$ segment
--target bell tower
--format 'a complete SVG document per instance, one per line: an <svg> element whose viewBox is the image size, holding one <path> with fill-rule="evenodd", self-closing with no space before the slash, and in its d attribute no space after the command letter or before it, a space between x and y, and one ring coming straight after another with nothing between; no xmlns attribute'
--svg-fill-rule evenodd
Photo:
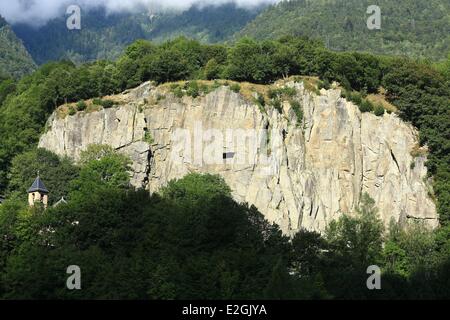
<svg viewBox="0 0 450 320"><path fill-rule="evenodd" d="M28 193L28 202L30 207L32 207L37 203L42 203L45 209L48 205L48 196L49 192L40 178L39 173L38 174L38 175L31 187L29 188Z"/></svg>

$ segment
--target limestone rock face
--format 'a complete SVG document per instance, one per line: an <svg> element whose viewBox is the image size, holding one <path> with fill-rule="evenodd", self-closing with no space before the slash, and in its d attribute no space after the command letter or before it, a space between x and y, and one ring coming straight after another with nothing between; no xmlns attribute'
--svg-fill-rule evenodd
<svg viewBox="0 0 450 320"><path fill-rule="evenodd" d="M416 130L393 114L378 117L369 113L361 113L357 106L340 97L340 90L322 90L319 96L305 90L303 84L291 82L285 85L295 88L297 93L294 98L303 109L303 119L298 120L289 102L283 102L280 112L270 107L261 108L224 86L202 97L194 98L188 97L178 98L147 83L120 96L122 103L119 107L59 118L56 112L48 121L49 130L41 138L39 146L78 161L81 152L91 144L108 144L132 158L132 185L155 192L170 181L194 172L220 174L232 189L235 200L255 205L269 220L278 224L285 233L291 235L303 228L311 230L323 231L328 223L344 213L353 213L358 206L362 195L366 192L374 199L384 222L388 225L392 219L401 223L413 218L423 220L432 227L439 225L435 205L430 198L424 157L412 157L411 152L418 143Z"/></svg>

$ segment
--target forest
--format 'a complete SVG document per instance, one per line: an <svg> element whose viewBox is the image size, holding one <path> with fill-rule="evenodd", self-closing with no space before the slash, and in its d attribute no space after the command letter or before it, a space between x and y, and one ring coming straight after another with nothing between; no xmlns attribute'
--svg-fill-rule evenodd
<svg viewBox="0 0 450 320"><path fill-rule="evenodd" d="M278 40L254 40L246 37L231 45L206 45L194 40L180 38L159 44L141 40L131 44L117 61L98 61L77 66L67 61L44 64L36 72L19 80L3 78L0 85L0 193L9 199L0 206L0 254L1 298L123 298L127 299L264 298L324 298L449 298L450 216L450 60L437 64L396 57L379 56L363 53L330 51L321 42L301 37L285 37ZM162 83L181 80L220 79L266 84L291 75L317 76L326 88L334 80L341 84L345 96L359 101L369 94L384 91L387 100L397 107L399 116L419 128L421 143L429 147L428 166L441 223L439 230L429 231L417 224L405 229L393 225L386 231L378 218L374 201L365 195L357 217L344 216L331 224L324 235L303 231L290 241L282 235L278 227L268 223L256 209L233 201L228 188L219 177L192 175L171 183L157 194L149 196L146 191L129 189L128 160L101 146L88 150L80 165L36 148L40 134L44 132L47 118L59 105L117 93L147 81ZM31 210L26 207L24 191L32 182L36 169L42 171L42 177L55 192L53 201L61 195L69 195L70 203L44 211L39 207ZM86 290L68 293L64 288L65 268L70 261L78 261L86 272ZM365 269L374 263L382 267L384 291L367 291Z"/></svg>
<svg viewBox="0 0 450 320"><path fill-rule="evenodd" d="M34 61L25 48L22 42L17 37L2 16L0 14L0 79L8 77L12 77L17 79L25 75L32 73L36 68Z"/></svg>
<svg viewBox="0 0 450 320"><path fill-rule="evenodd" d="M372 199L365 194L356 217L344 216L331 223L324 234L302 231L292 239L283 236L278 226L268 223L257 209L234 201L229 188L219 176L192 174L171 183L156 194L130 188L128 171L129 160L109 147L94 145L82 154L80 164L76 166L42 149L32 150L14 162L11 172L15 187L24 187L31 168L42 168L42 176L55 193L69 195L70 202L45 210L40 206L28 208L24 195L15 194L0 207L0 297L6 299L287 299L413 299L449 298L450 239L448 226L433 232L416 223L405 229L393 224L385 231ZM368 265L376 265L383 269L382 290L369 291L366 286ZM64 287L67 278L66 267L76 265L82 269L82 290L68 290Z"/></svg>
<svg viewBox="0 0 450 320"><path fill-rule="evenodd" d="M320 41L330 50L345 51L353 50L378 54L396 55L435 60L444 60L449 50L449 2L445 0L416 1L411 0L291 0L272 5L262 4L253 8L242 7L232 3L221 2L216 5L195 5L184 11L175 10L128 12L112 13L100 8L82 11L82 29L73 31L66 29L66 18L63 14L38 27L25 23L17 23L12 26L14 31L23 42L36 63L40 65L50 61L66 59L79 63L101 59L114 60L120 56L124 48L137 39L144 39L161 42L181 36L197 39L203 43L235 42L244 36L253 37L257 39L276 39L283 36L308 36ZM366 12L369 5L378 5L381 9L381 30L369 30L366 23L369 16Z"/></svg>
<svg viewBox="0 0 450 320"><path fill-rule="evenodd" d="M157 42L161 42L181 36L185 36L199 40L206 43L214 43L223 41L230 38L258 14L259 10L248 10L237 6L233 3L225 3L221 5L209 5L201 6L195 5L183 12L175 11L128 13L108 13L103 9L98 9L82 12L82 29L74 31L67 30L65 16L51 20L45 25L38 27L23 23L14 25L13 28L18 37L23 40L28 50L38 64L42 64L51 61L66 59L79 63L104 59L114 60L118 58L126 47L137 39L148 39Z"/></svg>
<svg viewBox="0 0 450 320"><path fill-rule="evenodd" d="M306 0L291 0L281 2L268 8L259 15L234 36L235 40L243 36L248 36L260 39L275 39L285 35L302 36L308 36L320 40L330 49L340 51L356 50L378 54L384 54L406 56L417 58L439 60L445 59L449 51L450 37L449 15L450 9L450 3L445 0L418 1L412 0ZM379 6L381 13L381 30L370 30L367 26L367 21L370 16L367 12L367 8L372 5Z"/></svg>

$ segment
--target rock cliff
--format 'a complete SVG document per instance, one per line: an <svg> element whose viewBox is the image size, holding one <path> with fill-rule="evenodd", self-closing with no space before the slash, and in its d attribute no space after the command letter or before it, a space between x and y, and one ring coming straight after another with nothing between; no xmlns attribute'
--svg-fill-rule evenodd
<svg viewBox="0 0 450 320"><path fill-rule="evenodd" d="M375 200L381 216L387 225L392 219L402 222L419 219L434 227L439 225L435 205L429 196L429 188L426 178L425 156L413 156L412 152L418 143L416 130L393 114L378 117L373 114L360 112L357 106L340 97L340 89L322 90L319 95L306 90L303 83L289 82L284 85L296 89L296 95L292 98L302 110L303 119L298 119L291 102L285 101L277 108L259 106L242 95L222 86L203 96L195 98L185 96L179 99L169 91L148 83L115 97L120 103L118 107L90 112L80 112L72 116L62 116L57 111L48 121L48 130L41 138L39 146L77 160L81 151L91 144L108 144L132 158L132 185L154 192L170 180L182 177L191 172L207 172L221 175L230 186L237 201L253 204L270 220L278 224L286 234L292 234L303 228L322 231L329 222L343 213L352 213L358 205L362 194L366 192Z"/></svg>

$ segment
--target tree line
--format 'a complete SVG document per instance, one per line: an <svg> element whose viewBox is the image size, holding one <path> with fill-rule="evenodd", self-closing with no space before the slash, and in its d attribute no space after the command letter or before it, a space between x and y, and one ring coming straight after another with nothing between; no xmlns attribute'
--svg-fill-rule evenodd
<svg viewBox="0 0 450 320"><path fill-rule="evenodd" d="M39 205L28 209L23 193L13 193L0 208L0 298L5 299L369 299L448 298L450 294L450 234L448 226L432 232L417 223L403 229L394 224L386 231L378 215L373 199L364 194L356 215L343 215L339 220L332 222L323 234L302 230L292 239L283 236L278 226L269 223L255 207L236 203L231 196L231 191L220 176L192 174L171 182L157 194L149 195L145 190L135 190L129 186L129 159L106 146L91 146L82 156L78 166L45 150L30 151L19 161L15 161L10 176L15 185L25 185L28 167L42 168L42 177L50 190L66 195L68 203L44 210ZM81 290L70 290L66 287L67 267L75 264L81 268ZM369 290L367 286L367 267L375 264L381 268L381 290Z"/></svg>

